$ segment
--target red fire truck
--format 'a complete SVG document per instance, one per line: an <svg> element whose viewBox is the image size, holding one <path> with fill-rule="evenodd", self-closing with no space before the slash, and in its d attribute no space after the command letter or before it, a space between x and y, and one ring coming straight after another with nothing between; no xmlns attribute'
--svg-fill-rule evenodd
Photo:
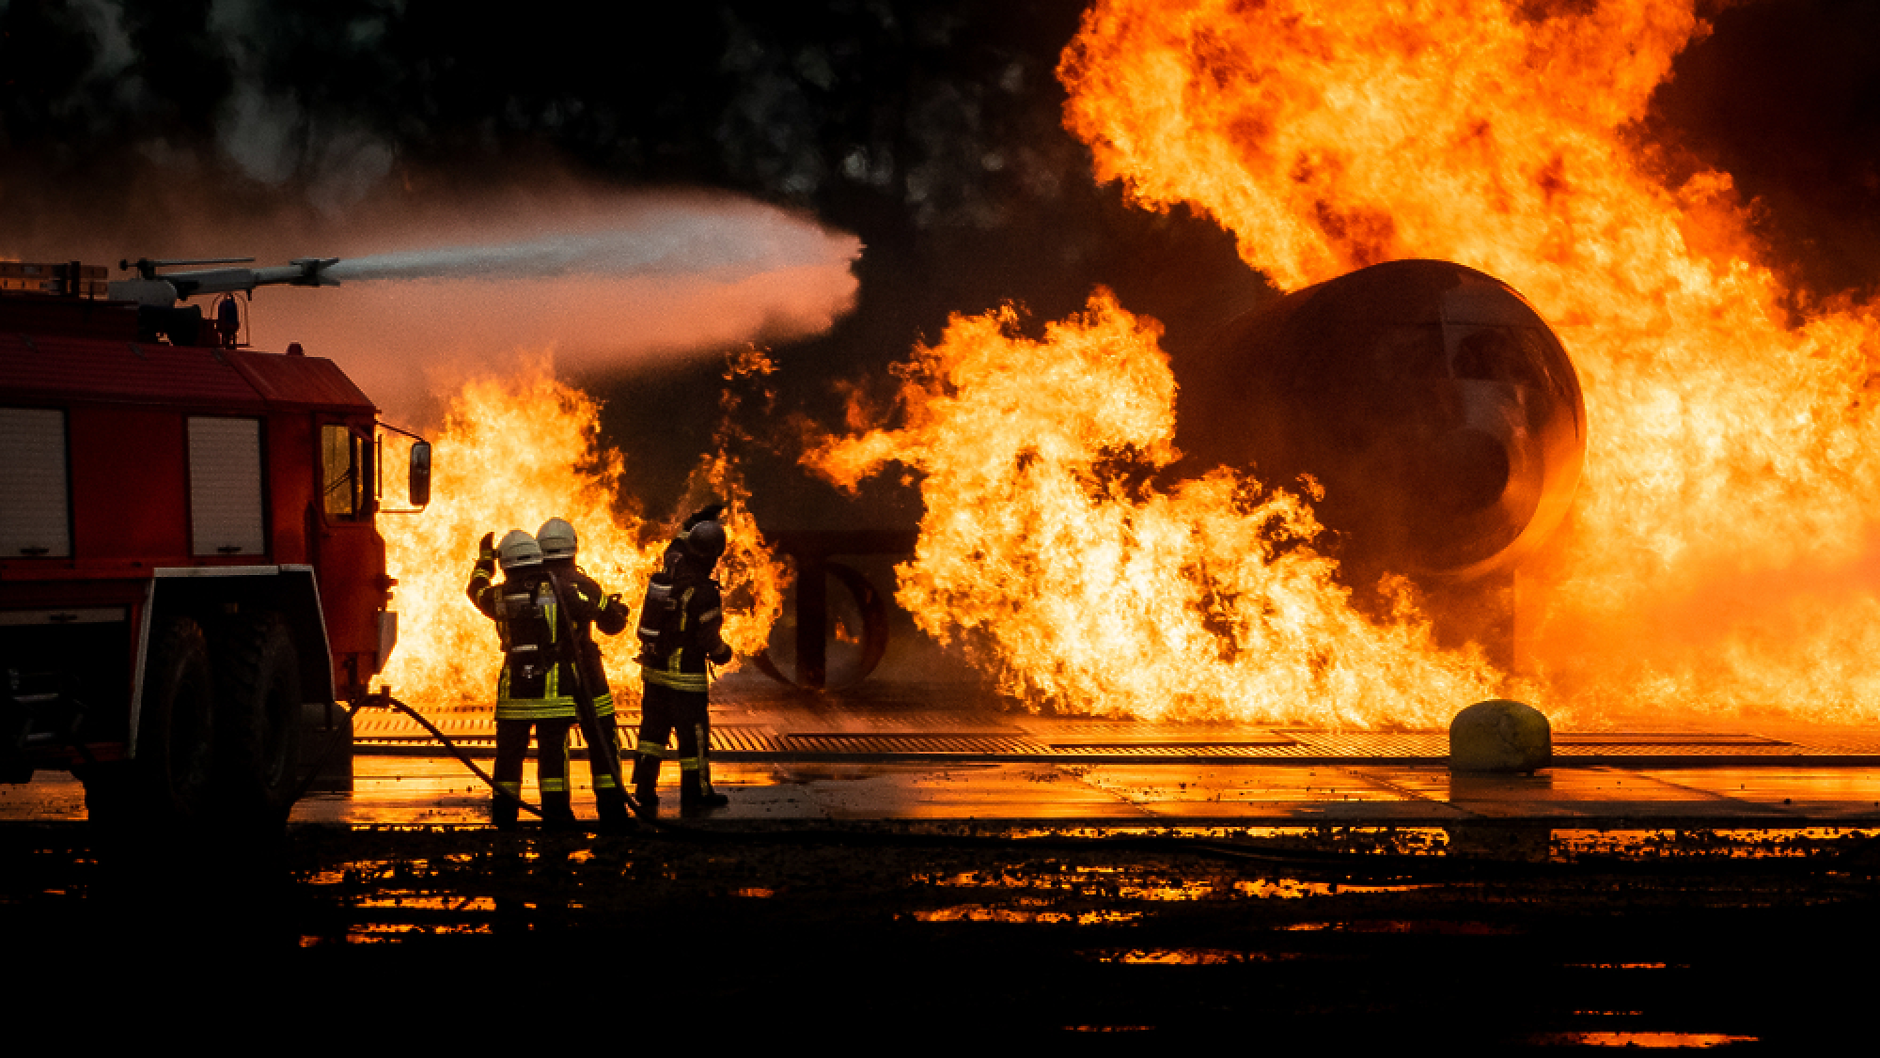
<svg viewBox="0 0 1880 1058"><path fill-rule="evenodd" d="M0 263L0 724L0 782L26 782L37 768L68 768L83 779L92 817L157 822L284 818L316 742L307 728L346 729L336 703L362 701L397 640L378 514L421 509L429 498L430 445L379 422L374 404L333 363L290 345L284 354L254 351L243 342L243 298L264 283L322 285L333 259L304 259L282 268L164 271L182 265L237 265L234 261L138 261L136 277L108 283L104 266ZM385 463L398 461L393 498L385 494ZM187 298L217 298L209 317Z"/></svg>

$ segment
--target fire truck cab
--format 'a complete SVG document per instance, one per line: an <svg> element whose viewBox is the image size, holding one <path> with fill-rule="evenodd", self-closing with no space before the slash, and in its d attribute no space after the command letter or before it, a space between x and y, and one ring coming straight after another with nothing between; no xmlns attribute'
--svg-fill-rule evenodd
<svg viewBox="0 0 1880 1058"><path fill-rule="evenodd" d="M261 282L318 282L317 267L156 275L151 262L138 262L144 279L107 284L103 267L0 263L0 724L0 781L27 782L36 768L69 768L83 779L92 817L177 822L217 818L282 819L300 787L314 733L350 728L336 703L362 701L397 640L378 514L421 509L429 499L429 444L379 423L373 402L329 360L303 355L297 343L278 355L241 346L239 294ZM221 293L224 302L207 322L198 307L162 303L193 293ZM386 497L383 470L394 457L404 480Z"/></svg>

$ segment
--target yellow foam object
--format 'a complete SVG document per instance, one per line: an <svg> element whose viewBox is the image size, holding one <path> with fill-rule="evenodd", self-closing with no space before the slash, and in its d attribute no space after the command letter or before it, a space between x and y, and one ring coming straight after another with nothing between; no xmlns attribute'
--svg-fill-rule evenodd
<svg viewBox="0 0 1880 1058"><path fill-rule="evenodd" d="M1480 702L1463 709L1451 722L1449 763L1452 770L1495 772L1530 772L1551 764L1551 727L1545 715L1531 706L1514 700L1494 699Z"/></svg>

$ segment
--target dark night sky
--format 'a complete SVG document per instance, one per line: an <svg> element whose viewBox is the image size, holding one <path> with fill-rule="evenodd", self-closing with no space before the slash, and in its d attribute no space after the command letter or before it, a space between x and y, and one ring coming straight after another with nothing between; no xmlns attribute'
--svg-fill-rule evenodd
<svg viewBox="0 0 1880 1058"><path fill-rule="evenodd" d="M419 195L529 180L547 168L621 187L709 186L801 209L864 240L858 309L826 336L780 350L782 406L835 421L836 380L886 380L885 368L956 312L978 312L1015 298L1044 321L1077 309L1095 285L1110 285L1129 308L1164 320L1179 371L1182 340L1257 285L1214 225L1179 212L1163 217L1125 208L1116 189L1092 184L1087 151L1062 130L1055 64L1082 11L1076 0L786 3L739 0L671 4L515 5L499 20L443 0L0 0L0 254L64 256L57 234L77 223L127 255L160 254L177 220L135 188L185 185L224 210L263 213L289 204L316 221L393 182ZM1735 174L1781 267L1814 292L1872 294L1880 267L1880 8L1868 3L1770 0L1712 11L1716 32L1683 55L1640 137L1671 146L1671 165L1712 164ZM608 402L606 432L658 476L676 476L708 439L717 391L712 363L589 382ZM676 417L679 442L653 443Z"/></svg>

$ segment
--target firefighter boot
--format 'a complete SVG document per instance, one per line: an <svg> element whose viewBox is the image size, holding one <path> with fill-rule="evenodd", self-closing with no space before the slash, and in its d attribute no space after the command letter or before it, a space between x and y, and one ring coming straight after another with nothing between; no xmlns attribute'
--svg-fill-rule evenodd
<svg viewBox="0 0 1880 1058"><path fill-rule="evenodd" d="M566 831L576 829L578 825L572 812L570 795L566 789L556 791L542 791L543 829L551 831Z"/></svg>
<svg viewBox="0 0 1880 1058"><path fill-rule="evenodd" d="M656 790L658 774L662 763L661 756L643 750L637 753L633 772L634 796L640 817L649 820L656 818L659 800Z"/></svg>
<svg viewBox="0 0 1880 1058"><path fill-rule="evenodd" d="M630 831L632 827L632 821L628 809L625 793L617 788L608 788L596 791L596 798L601 832L609 834L618 834Z"/></svg>
<svg viewBox="0 0 1880 1058"><path fill-rule="evenodd" d="M729 799L725 794L717 792L710 785L707 771L702 767L696 768L686 767L682 763L681 782L681 812L703 811L727 806Z"/></svg>
<svg viewBox="0 0 1880 1058"><path fill-rule="evenodd" d="M505 791L492 796L490 807L490 818L497 831L514 831L518 825L519 801ZM498 784L506 788L509 783Z"/></svg>
<svg viewBox="0 0 1880 1058"><path fill-rule="evenodd" d="M708 810L723 807L728 804L728 797L714 790L711 780L709 758L710 739L708 721L694 725L691 741L697 756L681 759L681 811ZM682 739L681 751L686 748Z"/></svg>

